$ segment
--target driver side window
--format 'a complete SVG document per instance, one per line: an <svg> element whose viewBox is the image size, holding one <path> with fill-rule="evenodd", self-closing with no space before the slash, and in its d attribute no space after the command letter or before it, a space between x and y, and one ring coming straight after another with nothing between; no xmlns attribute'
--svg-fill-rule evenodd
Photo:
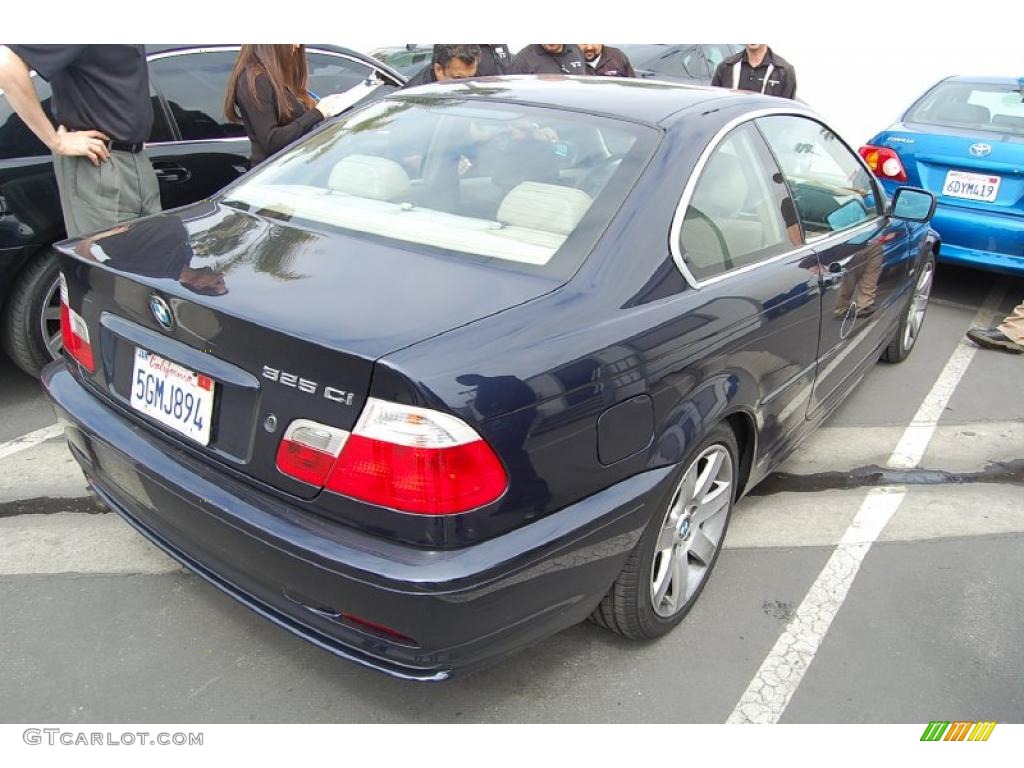
<svg viewBox="0 0 1024 768"><path fill-rule="evenodd" d="M880 201L873 179L856 157L833 132L821 124L804 117L789 115L763 117L757 121L774 153L792 190L796 208L809 242L857 226L881 215Z"/></svg>

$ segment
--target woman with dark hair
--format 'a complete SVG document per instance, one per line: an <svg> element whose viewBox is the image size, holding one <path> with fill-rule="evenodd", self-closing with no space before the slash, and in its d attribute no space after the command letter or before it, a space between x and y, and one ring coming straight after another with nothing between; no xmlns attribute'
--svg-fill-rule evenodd
<svg viewBox="0 0 1024 768"><path fill-rule="evenodd" d="M242 47L229 81L225 102L225 115L230 122L242 123L251 142L250 168L310 131L321 121L342 111L347 105L345 100L330 95L315 103L308 90L308 71L304 45L282 44L247 44Z"/></svg>

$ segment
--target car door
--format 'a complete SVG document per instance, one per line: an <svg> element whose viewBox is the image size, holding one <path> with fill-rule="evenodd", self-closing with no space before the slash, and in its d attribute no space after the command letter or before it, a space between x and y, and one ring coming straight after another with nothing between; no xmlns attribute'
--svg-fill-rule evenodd
<svg viewBox="0 0 1024 768"><path fill-rule="evenodd" d="M893 305L903 301L904 289L909 286L914 260L907 247L908 231L905 223L884 216L885 199L860 158L827 126L805 115L772 115L757 120L790 186L800 223L817 256L823 289L821 308L822 317L817 377L808 417L813 418L856 381L865 366L876 361L879 349L892 329Z"/></svg>
<svg viewBox="0 0 1024 768"><path fill-rule="evenodd" d="M238 54L239 46L186 49L151 56L149 62L151 80L161 99L161 110L171 126L171 140L149 143L147 150L158 178L164 208L173 208L209 197L247 170L250 145L242 125L229 122L224 114L224 102L228 81Z"/></svg>
<svg viewBox="0 0 1024 768"><path fill-rule="evenodd" d="M731 130L708 154L684 213L676 218L673 240L681 269L701 296L689 319L707 323L717 340L714 357L724 357L738 379L757 387L758 422L761 427L759 461L773 463L806 426L805 415L814 380L820 321L819 285L815 252L804 244L803 235L792 214L793 204L786 183L754 122L748 121ZM688 306L693 306L693 297L687 297Z"/></svg>

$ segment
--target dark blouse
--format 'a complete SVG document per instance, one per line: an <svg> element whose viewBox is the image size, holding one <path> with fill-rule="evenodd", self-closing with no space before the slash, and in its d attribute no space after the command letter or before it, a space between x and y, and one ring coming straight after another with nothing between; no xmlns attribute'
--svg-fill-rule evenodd
<svg viewBox="0 0 1024 768"><path fill-rule="evenodd" d="M276 100L270 78L262 72L255 77L255 85L258 101L253 98L248 85L248 77L244 75L238 79L235 92L235 100L240 112L246 132L251 142L250 168L254 166L308 132L325 118L317 108L310 108L289 94L292 106L293 120L283 124L278 122Z"/></svg>

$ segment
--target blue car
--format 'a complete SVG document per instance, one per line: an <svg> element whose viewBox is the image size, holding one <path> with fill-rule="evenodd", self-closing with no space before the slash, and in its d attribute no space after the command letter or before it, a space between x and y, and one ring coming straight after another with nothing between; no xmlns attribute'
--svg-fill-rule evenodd
<svg viewBox="0 0 1024 768"><path fill-rule="evenodd" d="M889 194L905 183L929 189L938 197L938 206L932 224L942 238L939 260L1012 275L1024 275L1024 78L950 77L939 82L914 103L896 124L876 135L860 152Z"/></svg>
<svg viewBox="0 0 1024 768"><path fill-rule="evenodd" d="M489 663L586 618L633 640L656 638L676 626L701 594L719 555L734 502L771 472L881 358L897 363L912 353L924 320L934 270L935 236L927 224L936 200L926 191L903 188L888 202L863 161L819 117L787 99L631 79L506 77L459 81L404 90L333 121L207 200L58 245L64 358L42 376L78 461L98 495L149 539L212 584L280 626L344 658L410 680L436 680Z"/></svg>

